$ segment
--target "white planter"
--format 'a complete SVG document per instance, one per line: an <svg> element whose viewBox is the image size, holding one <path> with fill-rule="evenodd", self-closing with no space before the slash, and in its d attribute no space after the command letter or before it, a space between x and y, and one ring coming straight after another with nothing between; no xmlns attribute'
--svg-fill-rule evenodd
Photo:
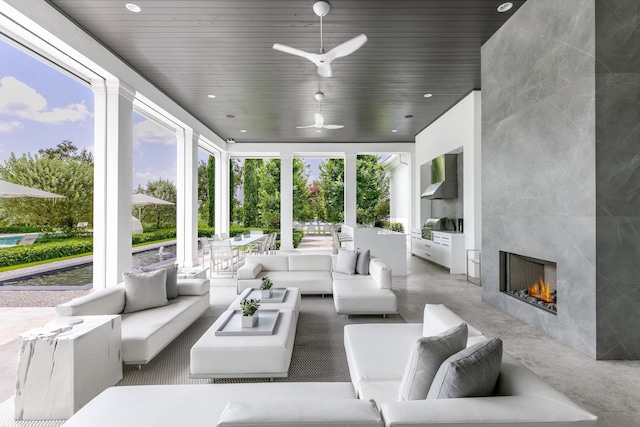
<svg viewBox="0 0 640 427"><path fill-rule="evenodd" d="M240 325L244 328L250 328L255 327L258 321L258 313L257 311L251 316L242 316L241 319L242 324Z"/></svg>
<svg viewBox="0 0 640 427"><path fill-rule="evenodd" d="M272 290L270 289L266 290L261 290L261 298L267 298L265 299L271 298L272 294Z"/></svg>

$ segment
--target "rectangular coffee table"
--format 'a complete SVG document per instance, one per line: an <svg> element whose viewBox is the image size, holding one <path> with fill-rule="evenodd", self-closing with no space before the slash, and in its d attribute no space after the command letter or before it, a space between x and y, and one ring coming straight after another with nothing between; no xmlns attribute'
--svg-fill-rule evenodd
<svg viewBox="0 0 640 427"><path fill-rule="evenodd" d="M286 294L283 302L261 302L260 309L288 309L295 310L297 314L299 311L301 298L300 293L300 289L296 287L285 288ZM252 288L247 288L241 292L239 296L230 304L229 309L240 309L240 302L246 299L258 294L260 291Z"/></svg>
<svg viewBox="0 0 640 427"><path fill-rule="evenodd" d="M281 309L279 317L272 335L246 336L219 336L215 333L229 317L229 311L224 312L191 348L190 355L190 378L270 378L287 376L291 360L297 324L297 311L288 309Z"/></svg>

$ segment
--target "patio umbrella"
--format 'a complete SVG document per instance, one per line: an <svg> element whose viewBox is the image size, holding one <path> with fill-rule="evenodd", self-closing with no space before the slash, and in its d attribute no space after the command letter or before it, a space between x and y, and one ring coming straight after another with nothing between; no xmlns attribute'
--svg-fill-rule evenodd
<svg viewBox="0 0 640 427"><path fill-rule="evenodd" d="M65 198L66 196L56 194L21 185L1 180L0 181L0 198L12 198L25 197L48 198L56 199L57 198Z"/></svg>
<svg viewBox="0 0 640 427"><path fill-rule="evenodd" d="M175 205L175 203L166 201L155 197L140 193L137 193L132 195L132 205L138 207L139 214L138 219L140 219L142 207L149 205Z"/></svg>

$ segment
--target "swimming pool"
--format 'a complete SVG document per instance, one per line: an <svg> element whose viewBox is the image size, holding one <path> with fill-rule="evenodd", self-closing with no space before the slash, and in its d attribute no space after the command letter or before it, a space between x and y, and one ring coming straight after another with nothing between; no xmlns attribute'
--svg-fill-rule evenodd
<svg viewBox="0 0 640 427"><path fill-rule="evenodd" d="M88 289L92 287L93 275L93 263L86 263L80 265L64 268L8 280L0 281L0 289L14 289L18 287L26 289L54 289L58 290L69 289ZM134 253L132 256L132 269L139 269L143 267L153 267L167 264L176 258L176 244Z"/></svg>
<svg viewBox="0 0 640 427"><path fill-rule="evenodd" d="M6 235L0 236L0 246L14 246L24 237L24 233L20 235Z"/></svg>

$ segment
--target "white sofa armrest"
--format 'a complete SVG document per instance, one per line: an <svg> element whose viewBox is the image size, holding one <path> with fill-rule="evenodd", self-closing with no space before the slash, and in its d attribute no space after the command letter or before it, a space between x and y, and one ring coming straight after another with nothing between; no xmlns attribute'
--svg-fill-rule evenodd
<svg viewBox="0 0 640 427"><path fill-rule="evenodd" d="M387 266L384 262L376 258L372 258L369 263L369 273L371 277L381 289L391 289L392 287L391 268Z"/></svg>
<svg viewBox="0 0 640 427"><path fill-rule="evenodd" d="M354 399L316 400L301 400L249 401L232 401L228 403L218 422L217 427L301 426L306 425L339 426L347 427L352 426L368 426L383 427L383 423L376 405L371 401Z"/></svg>
<svg viewBox="0 0 640 427"><path fill-rule="evenodd" d="M237 270L238 279L252 279L256 278L258 274L262 271L262 264L259 263L255 264L245 264Z"/></svg>
<svg viewBox="0 0 640 427"><path fill-rule="evenodd" d="M178 279L177 282L178 288L178 292L179 296L189 296L187 295L195 296L204 295L209 292L210 288L210 281L207 279Z"/></svg>
<svg viewBox="0 0 640 427"><path fill-rule="evenodd" d="M424 309L423 322L423 336L427 337L437 335L461 323L466 322L460 317L442 304L426 304ZM468 324L468 336L470 337L481 336L482 334L479 330Z"/></svg>
<svg viewBox="0 0 640 427"><path fill-rule="evenodd" d="M58 316L72 316L95 315L114 315L122 313L125 303L125 290L123 285L117 285L94 291L88 294L71 300L57 306L56 311Z"/></svg>

